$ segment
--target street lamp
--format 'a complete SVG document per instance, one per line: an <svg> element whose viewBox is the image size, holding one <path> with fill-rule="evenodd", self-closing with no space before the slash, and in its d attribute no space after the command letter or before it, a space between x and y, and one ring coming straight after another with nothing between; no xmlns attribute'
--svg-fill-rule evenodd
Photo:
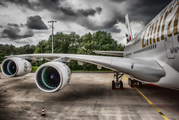
<svg viewBox="0 0 179 120"><path fill-rule="evenodd" d="M50 20L52 21L48 21L48 23L52 23L52 55L53 53L53 23L58 21Z"/></svg>

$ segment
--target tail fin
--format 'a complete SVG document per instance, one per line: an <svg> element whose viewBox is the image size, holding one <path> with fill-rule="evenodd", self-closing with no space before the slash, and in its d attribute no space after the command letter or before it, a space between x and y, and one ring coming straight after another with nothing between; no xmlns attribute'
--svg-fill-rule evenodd
<svg viewBox="0 0 179 120"><path fill-rule="evenodd" d="M128 42L132 40L133 38L131 28L129 21L128 14L125 16L125 24L128 31L128 35L126 35L128 38Z"/></svg>

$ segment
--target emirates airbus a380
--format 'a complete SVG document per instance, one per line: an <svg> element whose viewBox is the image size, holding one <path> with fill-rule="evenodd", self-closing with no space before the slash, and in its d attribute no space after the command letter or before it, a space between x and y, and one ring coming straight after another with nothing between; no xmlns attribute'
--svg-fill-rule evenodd
<svg viewBox="0 0 179 120"><path fill-rule="evenodd" d="M129 84L132 88L133 85L140 85L141 82L154 84L160 86L168 88L175 89L179 90L179 63L178 65L179 57L179 0L174 0L169 4L135 37L133 38L129 22L128 16L125 17L126 22L126 26L129 32L128 35L128 42L125 47L124 51L93 51L99 54L114 55L118 57L112 57L92 55L66 54L33 54L19 55L9 56L2 62L1 67L3 74L9 77L17 77L25 75L31 71L31 63L42 59L43 58L50 61L42 65L37 69L35 77L35 81L38 87L42 90L46 92L54 92L62 88L67 85L70 81L71 72L70 68L65 64L72 60L76 60L80 63L86 62L97 65L99 68L104 67L116 71L116 82L113 81L112 84L113 89L120 86L119 75L125 73L130 75ZM120 58L119 56L124 56Z"/></svg>

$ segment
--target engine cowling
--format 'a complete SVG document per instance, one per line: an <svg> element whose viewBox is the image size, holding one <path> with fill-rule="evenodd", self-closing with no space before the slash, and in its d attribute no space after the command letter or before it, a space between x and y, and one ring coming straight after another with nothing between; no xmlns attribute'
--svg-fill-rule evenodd
<svg viewBox="0 0 179 120"><path fill-rule="evenodd" d="M47 63L46 63L42 65L38 68L36 72L35 79L36 84L38 87L40 89L45 92L54 92L61 89L67 85L70 81L71 75L71 71L69 67L65 64L60 62L49 62Z"/></svg>
<svg viewBox="0 0 179 120"><path fill-rule="evenodd" d="M30 72L31 72L32 67L30 62L29 62L26 60L22 58L15 57L11 57L6 59L2 62L1 67L1 69L3 74L9 77L17 77L22 76Z"/></svg>

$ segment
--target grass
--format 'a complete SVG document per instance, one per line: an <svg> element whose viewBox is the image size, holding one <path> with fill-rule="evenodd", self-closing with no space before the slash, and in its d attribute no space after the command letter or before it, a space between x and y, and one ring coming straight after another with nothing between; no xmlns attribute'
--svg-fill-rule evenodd
<svg viewBox="0 0 179 120"><path fill-rule="evenodd" d="M35 72L38 68L40 66L32 66L32 68L31 72Z"/></svg>
<svg viewBox="0 0 179 120"><path fill-rule="evenodd" d="M72 70L72 72L114 72L111 70L97 70L91 71L79 70Z"/></svg>
<svg viewBox="0 0 179 120"><path fill-rule="evenodd" d="M112 72L112 70L94 70L96 71L91 71L92 72ZM31 72L36 72L36 70L37 70L39 66L32 66L32 68ZM80 70L72 70L72 72L90 72L90 71ZM1 73L1 69L0 67L0 71Z"/></svg>

